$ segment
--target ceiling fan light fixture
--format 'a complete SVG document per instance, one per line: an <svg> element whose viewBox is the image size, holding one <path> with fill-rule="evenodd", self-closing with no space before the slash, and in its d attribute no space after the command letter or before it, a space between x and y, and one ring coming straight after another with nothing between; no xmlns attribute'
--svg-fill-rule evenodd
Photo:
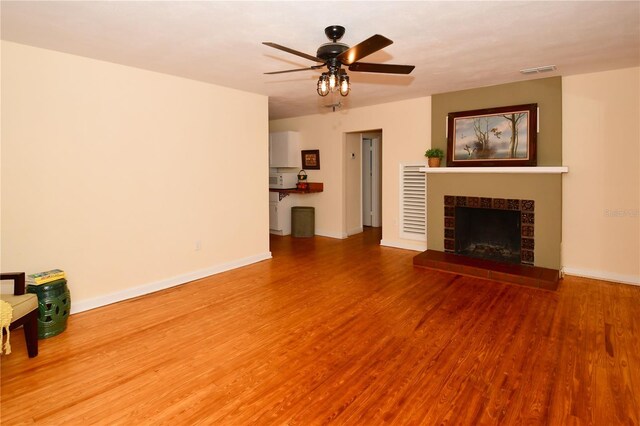
<svg viewBox="0 0 640 426"><path fill-rule="evenodd" d="M329 79L325 72L319 78L317 85L317 93L321 96L327 96L330 90L329 89Z"/></svg>
<svg viewBox="0 0 640 426"><path fill-rule="evenodd" d="M350 87L349 78L346 74L342 74L340 80L340 85L339 89L340 93L343 97L348 95L350 91Z"/></svg>
<svg viewBox="0 0 640 426"><path fill-rule="evenodd" d="M336 86L336 77L335 72L331 72L329 76L329 88L332 93L335 90Z"/></svg>

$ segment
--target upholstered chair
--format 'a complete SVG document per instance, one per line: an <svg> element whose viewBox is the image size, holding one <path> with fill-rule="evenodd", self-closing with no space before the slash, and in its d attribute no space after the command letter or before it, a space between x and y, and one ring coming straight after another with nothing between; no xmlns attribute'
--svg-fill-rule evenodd
<svg viewBox="0 0 640 426"><path fill-rule="evenodd" d="M25 272L18 273L4 273L0 274L0 280L13 280L14 284L14 289L13 294L0 294L1 300L8 302L12 308L12 316L9 330L12 330L22 325L24 328L24 332L28 354L29 357L35 357L38 353L38 300L36 294L25 293Z"/></svg>

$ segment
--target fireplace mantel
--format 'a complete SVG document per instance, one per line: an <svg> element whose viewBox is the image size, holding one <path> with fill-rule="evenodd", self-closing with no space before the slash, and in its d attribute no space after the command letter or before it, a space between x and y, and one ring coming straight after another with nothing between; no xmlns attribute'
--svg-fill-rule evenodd
<svg viewBox="0 0 640 426"><path fill-rule="evenodd" d="M538 167L435 167L437 168L426 167L420 168L419 171L430 174L440 174L453 173L457 174L470 173L492 173L496 174L500 173L505 174L559 174L568 173L568 167L564 166L540 166Z"/></svg>

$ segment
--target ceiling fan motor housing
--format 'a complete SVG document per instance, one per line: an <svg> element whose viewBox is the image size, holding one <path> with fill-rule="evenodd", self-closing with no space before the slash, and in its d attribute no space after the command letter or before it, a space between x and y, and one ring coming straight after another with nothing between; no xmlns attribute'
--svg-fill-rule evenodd
<svg viewBox="0 0 640 426"><path fill-rule="evenodd" d="M349 46L343 43L335 42L327 43L320 46L317 51L316 56L322 60L327 61L331 59L336 57L345 51L349 49Z"/></svg>

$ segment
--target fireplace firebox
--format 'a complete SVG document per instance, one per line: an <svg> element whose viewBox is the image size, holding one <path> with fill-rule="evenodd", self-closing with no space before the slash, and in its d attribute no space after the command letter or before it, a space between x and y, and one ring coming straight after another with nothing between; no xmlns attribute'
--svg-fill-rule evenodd
<svg viewBox="0 0 640 426"><path fill-rule="evenodd" d="M455 212L456 225L455 230L455 253L473 257L519 264L521 260L520 252L521 236L520 212L505 210L462 207L456 207Z"/></svg>
<svg viewBox="0 0 640 426"><path fill-rule="evenodd" d="M534 229L535 223L534 208L535 204L533 200L508 199L445 195L444 200L445 217L444 242L445 251L471 257L510 263L534 265Z"/></svg>

